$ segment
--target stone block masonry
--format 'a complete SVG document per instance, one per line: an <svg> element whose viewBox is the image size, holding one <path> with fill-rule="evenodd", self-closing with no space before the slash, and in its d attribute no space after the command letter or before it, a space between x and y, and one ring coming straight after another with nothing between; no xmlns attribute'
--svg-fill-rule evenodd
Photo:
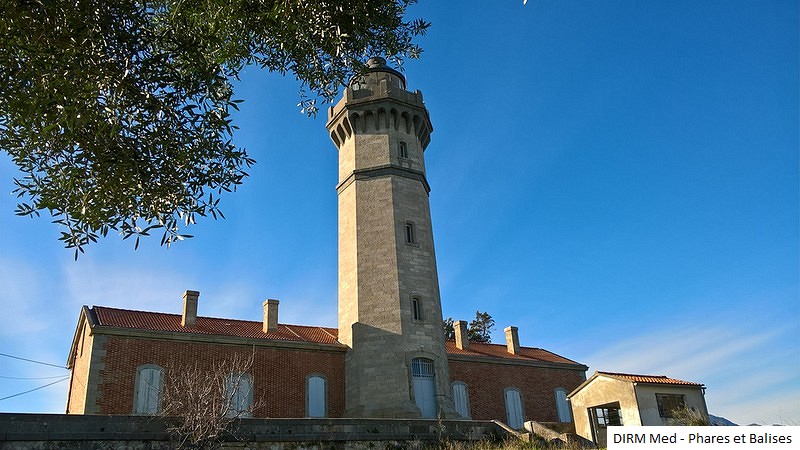
<svg viewBox="0 0 800 450"><path fill-rule="evenodd" d="M493 422L463 421L365 419L243 419L234 423L222 445L222 449L249 449L254 450L343 449L406 448L418 447L422 443L491 440L498 440L507 436L505 430ZM175 448L166 429L164 419L138 416L98 416L31 414L0 414L0 450L81 450L88 449L165 450Z"/></svg>
<svg viewBox="0 0 800 450"><path fill-rule="evenodd" d="M339 153L339 182L337 189L339 200L339 340L349 348L346 360L346 417L458 417L451 400L446 354L441 331L442 317L428 197L429 187L425 174L423 153L429 142L432 128L421 94L408 92L403 75L387 66L382 58L372 58L367 64L369 71L351 81L342 100L329 111L328 131ZM417 366L431 368L425 374L413 372L414 360Z"/></svg>

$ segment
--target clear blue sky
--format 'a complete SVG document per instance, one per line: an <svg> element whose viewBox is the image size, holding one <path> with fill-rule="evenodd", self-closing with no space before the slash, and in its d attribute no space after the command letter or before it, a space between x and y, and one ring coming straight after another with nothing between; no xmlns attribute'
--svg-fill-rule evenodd
<svg viewBox="0 0 800 450"><path fill-rule="evenodd" d="M423 2L411 12L432 22L422 59L405 64L409 88L422 90L435 128L426 156L444 315L470 320L478 309L496 318L495 342L503 340L502 327L518 325L523 345L546 348L599 370L668 375L706 384L709 410L737 422L800 424L800 306L798 206L798 3L790 0L649 1L505 1ZM324 128L325 114L313 120L300 114L295 80L248 69L236 91L245 102L236 119L239 143L259 161L241 191L222 200L227 220L202 222L190 231L197 237L166 250L153 238L138 249L114 236L92 247L76 263L57 240L58 229L45 218L34 220L14 216L13 168L4 154L0 164L0 352L57 364L65 363L81 305L100 305L178 313L184 289L200 290L200 315L260 320L263 299L280 298L283 323L336 325L336 211L337 153ZM66 370L0 358L0 399L59 379L15 380L6 378L66 376ZM67 382L0 402L0 411L63 412Z"/></svg>

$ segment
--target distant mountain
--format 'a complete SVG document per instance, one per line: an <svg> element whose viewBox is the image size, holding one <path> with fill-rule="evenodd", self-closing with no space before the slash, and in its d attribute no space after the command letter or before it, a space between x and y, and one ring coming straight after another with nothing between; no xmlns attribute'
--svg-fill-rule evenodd
<svg viewBox="0 0 800 450"><path fill-rule="evenodd" d="M737 426L739 425L725 418L709 414L709 420L711 425L714 426Z"/></svg>

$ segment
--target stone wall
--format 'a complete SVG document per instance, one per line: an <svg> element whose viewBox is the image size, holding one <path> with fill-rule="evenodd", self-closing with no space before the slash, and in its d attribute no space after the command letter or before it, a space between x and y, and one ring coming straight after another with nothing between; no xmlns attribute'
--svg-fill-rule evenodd
<svg viewBox="0 0 800 450"><path fill-rule="evenodd" d="M504 438L507 433L493 422L464 421L366 419L245 419L237 422L221 448L276 449L327 449L413 448L438 441L472 441ZM22 414L0 414L0 450L46 450L55 449L68 450L89 449L165 450L174 448L162 419L142 416L101 416Z"/></svg>
<svg viewBox="0 0 800 450"><path fill-rule="evenodd" d="M84 414L87 400L89 380L89 372L91 357L91 352L93 341L93 337L89 332L82 315L81 317L76 340L77 347L74 364L71 368L71 375L68 400L67 403L67 412L74 414Z"/></svg>

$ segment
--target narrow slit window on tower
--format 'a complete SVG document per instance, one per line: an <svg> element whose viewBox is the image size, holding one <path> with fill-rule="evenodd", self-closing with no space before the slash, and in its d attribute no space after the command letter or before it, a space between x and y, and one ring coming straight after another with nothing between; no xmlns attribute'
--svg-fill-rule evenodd
<svg viewBox="0 0 800 450"><path fill-rule="evenodd" d="M411 299L411 305L412 319L416 321L422 320L422 316L421 303L419 298L415 297Z"/></svg>
<svg viewBox="0 0 800 450"><path fill-rule="evenodd" d="M411 222L405 222L405 240L407 244L416 244L416 233L414 224Z"/></svg>
<svg viewBox="0 0 800 450"><path fill-rule="evenodd" d="M406 142L400 141L398 145L398 154L399 158L405 159L409 159L408 148Z"/></svg>

